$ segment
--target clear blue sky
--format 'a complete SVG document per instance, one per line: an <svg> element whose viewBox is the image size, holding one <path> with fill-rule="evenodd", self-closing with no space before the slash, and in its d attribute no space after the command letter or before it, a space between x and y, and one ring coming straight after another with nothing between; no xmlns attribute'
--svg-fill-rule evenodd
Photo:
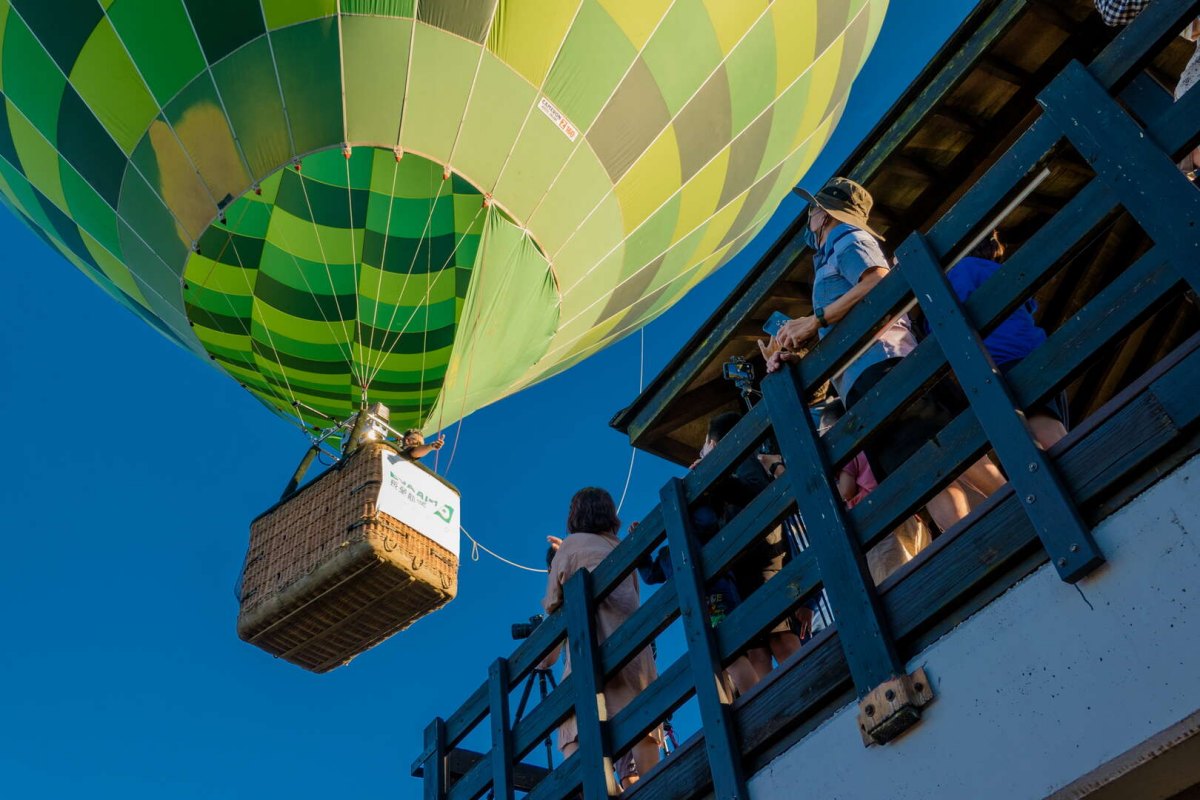
<svg viewBox="0 0 1200 800"><path fill-rule="evenodd" d="M0 796L19 798L215 798L420 797L420 783L407 774L430 718L449 715L485 676L489 662L513 649L508 626L537 612L544 580L489 559L462 560L459 597L448 607L334 673L315 677L237 640L233 586L245 551L249 520L275 499L306 446L300 434L269 414L231 380L172 345L112 301L7 213L0 217L3 269L0 417L10 425L0 484L4 554L0 561L0 604L5 618L0 656ZM606 422L637 393L639 340L635 334L571 371L467 418L449 478L463 490L463 520L476 539L520 562L541 563L546 533L561 533L570 494L585 484L603 485L619 496L631 450ZM878 44L853 90L849 110L826 152L803 183L814 189L839 165L973 5L965 0L894 0ZM646 378L654 375L740 278L801 203L789 197L768 230L747 251L646 330ZM659 488L678 468L639 454L623 517L634 520L654 506Z"/></svg>

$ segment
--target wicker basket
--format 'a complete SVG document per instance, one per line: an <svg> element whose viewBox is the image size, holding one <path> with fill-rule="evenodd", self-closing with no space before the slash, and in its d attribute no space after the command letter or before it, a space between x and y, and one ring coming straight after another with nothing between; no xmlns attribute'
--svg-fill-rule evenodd
<svg viewBox="0 0 1200 800"><path fill-rule="evenodd" d="M384 444L368 444L253 521L240 591L239 638L317 674L330 671L449 602L456 595L458 558L452 552L402 522L375 509L382 478L382 453L395 451Z"/></svg>

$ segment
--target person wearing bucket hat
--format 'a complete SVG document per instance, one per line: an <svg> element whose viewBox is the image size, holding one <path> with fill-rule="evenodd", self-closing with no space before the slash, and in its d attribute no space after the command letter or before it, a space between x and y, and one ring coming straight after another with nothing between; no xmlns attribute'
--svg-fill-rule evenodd
<svg viewBox="0 0 1200 800"><path fill-rule="evenodd" d="M815 337L823 338L889 271L888 262L879 244L883 237L871 228L868 217L874 200L865 188L850 179L835 176L814 195L798 187L793 191L810 201L804 239L813 250L813 314L786 322L773 338L779 350L773 354L762 344L769 371L773 371L797 349ZM902 316L879 334L872 347L832 380L834 387L844 399L860 376L869 366L910 353L917 345L908 316Z"/></svg>
<svg viewBox="0 0 1200 800"><path fill-rule="evenodd" d="M774 335L771 349L759 341L769 373L780 369L785 361L796 359L795 350L815 338L822 338L891 271L879 243L883 239L868 223L873 200L866 188L842 176L829 180L815 195L796 187L795 192L810 201L804 238L813 251L813 314L788 321ZM895 420L881 430L864 450L876 479L882 482L952 420L966 403L941 383L908 403ZM891 371L917 344L908 315L902 315L879 333L867 349L830 381L848 409ZM968 514L974 502L994 488L994 467L985 455L929 501L926 508L943 531Z"/></svg>

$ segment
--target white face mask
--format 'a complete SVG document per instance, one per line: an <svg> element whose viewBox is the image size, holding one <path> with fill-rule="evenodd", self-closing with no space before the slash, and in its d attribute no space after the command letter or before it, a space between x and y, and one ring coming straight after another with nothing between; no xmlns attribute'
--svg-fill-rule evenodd
<svg viewBox="0 0 1200 800"><path fill-rule="evenodd" d="M704 444L699 452L699 458L703 459L705 457L714 449L716 445L714 441L710 439L706 439Z"/></svg>

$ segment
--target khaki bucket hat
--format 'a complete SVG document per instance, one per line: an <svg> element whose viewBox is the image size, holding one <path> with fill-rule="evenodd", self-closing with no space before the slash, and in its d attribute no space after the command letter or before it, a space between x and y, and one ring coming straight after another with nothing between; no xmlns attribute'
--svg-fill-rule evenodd
<svg viewBox="0 0 1200 800"><path fill-rule="evenodd" d="M840 222L846 223L863 230L883 242L884 238L870 227L868 219L873 203L871 195L864 187L849 179L841 177L836 177L831 179L814 195L799 187L793 188L794 192L821 209Z"/></svg>

